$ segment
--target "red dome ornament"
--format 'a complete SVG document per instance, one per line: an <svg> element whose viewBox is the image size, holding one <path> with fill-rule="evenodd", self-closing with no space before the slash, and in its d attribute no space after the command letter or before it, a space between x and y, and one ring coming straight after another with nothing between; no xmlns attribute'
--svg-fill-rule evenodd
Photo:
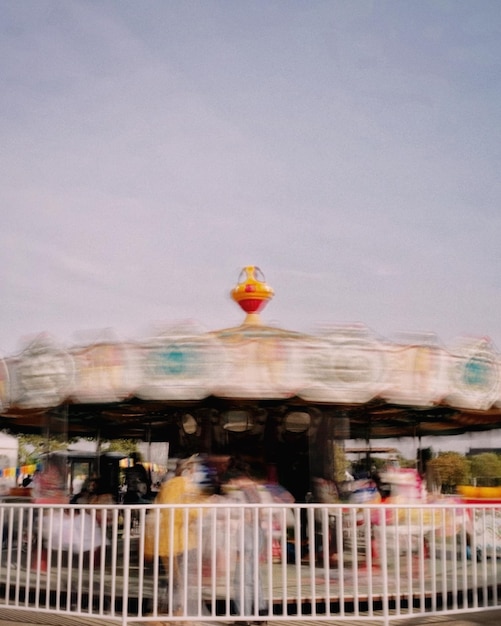
<svg viewBox="0 0 501 626"><path fill-rule="evenodd" d="M269 300L273 297L274 293L273 289L265 282L264 276L259 268L255 266L246 266L241 272L237 286L231 292L231 296L247 314L244 324L260 324L261 322L258 314L266 305Z"/></svg>

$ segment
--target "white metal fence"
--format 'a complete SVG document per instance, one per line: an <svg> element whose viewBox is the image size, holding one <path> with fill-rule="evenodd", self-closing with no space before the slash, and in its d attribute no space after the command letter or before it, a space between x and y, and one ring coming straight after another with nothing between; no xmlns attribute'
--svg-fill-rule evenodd
<svg viewBox="0 0 501 626"><path fill-rule="evenodd" d="M214 504L209 502L197 505L105 506L45 505L22 503L0 503L2 546L0 557L0 609L95 618L112 623L204 622L336 620L388 624L393 620L424 615L471 611L501 606L501 505L466 505L458 502L427 505Z"/></svg>

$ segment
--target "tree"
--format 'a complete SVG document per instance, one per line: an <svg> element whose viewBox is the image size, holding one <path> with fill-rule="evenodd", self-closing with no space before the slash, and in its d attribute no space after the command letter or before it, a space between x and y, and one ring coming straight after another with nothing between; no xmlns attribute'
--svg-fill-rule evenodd
<svg viewBox="0 0 501 626"><path fill-rule="evenodd" d="M116 439L110 441L106 451L120 452L128 456L138 452L138 445L137 440L133 439Z"/></svg>
<svg viewBox="0 0 501 626"><path fill-rule="evenodd" d="M128 456L138 451L138 443L136 439L119 438L121 439L105 440L100 440L100 452L118 452ZM94 443L97 447L96 439L92 437L84 437L83 440Z"/></svg>
<svg viewBox="0 0 501 626"><path fill-rule="evenodd" d="M400 467L405 468L415 468L416 466L416 461L414 458L408 459L404 458L403 456L399 454L398 457L398 463Z"/></svg>
<svg viewBox="0 0 501 626"><path fill-rule="evenodd" d="M501 481L501 456L492 452L487 452L471 456L470 458L471 476L478 485L489 486L495 486Z"/></svg>
<svg viewBox="0 0 501 626"><path fill-rule="evenodd" d="M455 452L440 452L438 456L428 462L428 468L433 474L435 479L442 487L442 492L447 493L453 493L457 484L462 484L468 479L470 472L470 468L469 463L465 456Z"/></svg>
<svg viewBox="0 0 501 626"><path fill-rule="evenodd" d="M48 439L45 436L36 434L17 434L18 446L18 464L21 466L35 464L39 461L42 454L51 451L63 450L67 449L68 442L53 438Z"/></svg>

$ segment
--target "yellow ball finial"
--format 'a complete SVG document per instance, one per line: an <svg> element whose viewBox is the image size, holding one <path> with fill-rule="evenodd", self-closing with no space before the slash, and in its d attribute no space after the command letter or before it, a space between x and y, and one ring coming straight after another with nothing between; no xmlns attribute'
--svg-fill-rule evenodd
<svg viewBox="0 0 501 626"><path fill-rule="evenodd" d="M256 324L260 323L259 313L266 305L269 300L273 297L274 291L265 281L264 275L257 266L245 266L240 275L238 284L231 292L231 296L247 314L245 323L251 323Z"/></svg>

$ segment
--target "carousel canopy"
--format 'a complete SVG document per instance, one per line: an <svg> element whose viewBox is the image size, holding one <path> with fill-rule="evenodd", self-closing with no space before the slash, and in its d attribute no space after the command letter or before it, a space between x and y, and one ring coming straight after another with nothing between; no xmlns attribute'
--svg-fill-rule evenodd
<svg viewBox="0 0 501 626"><path fill-rule="evenodd" d="M459 338L452 346L444 347L433 334L415 334L406 341L392 342L379 339L362 325L331 326L315 334L304 334L264 325L259 313L274 294L256 267L247 267L231 295L247 314L242 326L204 333L192 324L177 326L140 343L101 342L83 346L64 347L44 334L30 344L21 354L0 360L0 426L12 432L34 432L50 421L51 429L63 428L70 437L100 433L104 438L133 437L164 440L171 426L190 415L211 417L237 411L258 414L271 410L281 413L319 410L330 415L349 439L455 434L501 427L500 358L487 338Z"/></svg>

